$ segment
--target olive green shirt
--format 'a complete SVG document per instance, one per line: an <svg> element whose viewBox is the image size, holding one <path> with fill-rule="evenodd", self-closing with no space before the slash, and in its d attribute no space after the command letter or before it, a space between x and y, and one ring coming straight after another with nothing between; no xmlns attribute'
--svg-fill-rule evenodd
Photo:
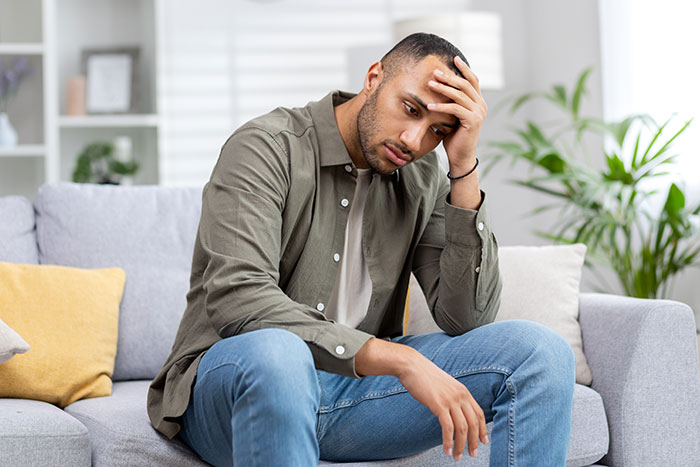
<svg viewBox="0 0 700 467"><path fill-rule="evenodd" d="M195 242L187 305L170 355L148 390L148 414L155 429L172 439L180 429L178 420L187 408L199 360L213 344L224 338L264 328L281 328L293 332L308 344L318 369L356 378L355 355L369 338L401 336L405 303L411 271L421 285L436 324L449 335L458 335L494 321L500 299L501 281L498 269L497 244L487 218L485 193L478 211L458 208L449 204L449 184L433 152L389 175L373 174L364 210L362 244L372 283L372 292L366 316L357 329L328 320L324 314L340 264L333 255L343 251L345 231L357 174L342 139L332 109L354 95L337 91L302 108L278 108L241 126L227 140L203 192L201 217Z"/></svg>

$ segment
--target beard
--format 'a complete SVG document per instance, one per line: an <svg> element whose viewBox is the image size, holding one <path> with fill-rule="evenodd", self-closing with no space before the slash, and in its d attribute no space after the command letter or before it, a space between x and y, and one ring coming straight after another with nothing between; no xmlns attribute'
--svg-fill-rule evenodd
<svg viewBox="0 0 700 467"><path fill-rule="evenodd" d="M377 173L384 175L388 175L394 172L397 168L392 164L388 166L384 164L378 152L383 149L383 144L389 144L401 150L405 153L410 153L403 145L386 139L380 143L374 143L372 142L380 130L376 116L377 100L383 85L382 83L373 94L366 101L358 113L357 120L357 126L358 138L364 158L370 168Z"/></svg>

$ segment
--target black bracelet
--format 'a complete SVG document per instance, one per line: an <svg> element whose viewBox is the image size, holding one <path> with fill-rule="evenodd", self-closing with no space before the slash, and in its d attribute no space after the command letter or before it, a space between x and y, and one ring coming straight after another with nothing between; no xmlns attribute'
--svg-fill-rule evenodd
<svg viewBox="0 0 700 467"><path fill-rule="evenodd" d="M474 166L470 171L465 174L461 176L456 177L452 177L449 171L447 172L447 176L451 181L455 181L465 177L473 173L476 169L479 164L479 160L480 159L476 158L476 162Z"/></svg>

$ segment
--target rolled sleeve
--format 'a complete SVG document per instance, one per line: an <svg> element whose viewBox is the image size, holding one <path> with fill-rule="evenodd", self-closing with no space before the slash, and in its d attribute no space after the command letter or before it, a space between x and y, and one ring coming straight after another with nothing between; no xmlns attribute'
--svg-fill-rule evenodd
<svg viewBox="0 0 700 467"><path fill-rule="evenodd" d="M333 327L328 327L321 332L310 346L315 362L317 368L326 371L362 380L363 376L358 375L355 369L355 357L360 349L374 335L340 324L336 323Z"/></svg>

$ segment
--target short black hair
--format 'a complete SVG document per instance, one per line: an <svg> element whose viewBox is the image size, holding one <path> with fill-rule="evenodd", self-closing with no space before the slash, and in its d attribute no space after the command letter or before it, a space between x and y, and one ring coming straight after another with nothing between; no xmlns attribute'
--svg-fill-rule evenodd
<svg viewBox="0 0 700 467"><path fill-rule="evenodd" d="M384 73L384 81L390 81L398 70L405 64L417 62L428 56L433 55L438 57L453 71L459 76L464 76L454 63L454 57L458 56L468 65L469 65L463 53L455 46L444 38L431 33L420 32L409 35L396 44L393 48L382 57L381 61Z"/></svg>

